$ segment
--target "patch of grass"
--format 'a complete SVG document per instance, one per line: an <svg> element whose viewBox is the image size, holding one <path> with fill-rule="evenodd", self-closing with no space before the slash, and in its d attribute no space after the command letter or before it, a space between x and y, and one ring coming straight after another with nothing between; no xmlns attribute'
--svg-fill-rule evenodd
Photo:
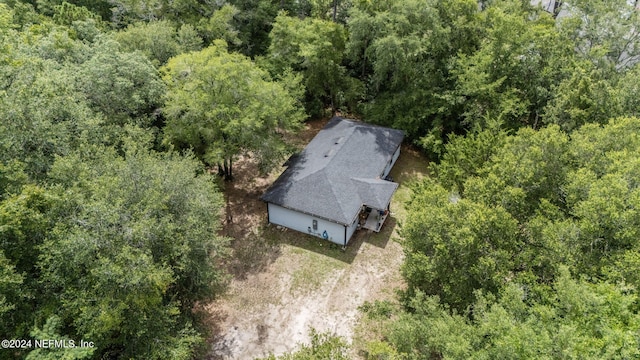
<svg viewBox="0 0 640 360"><path fill-rule="evenodd" d="M291 273L290 293L304 293L317 290L338 271L347 267L352 257L339 246L328 241L316 238L292 230L280 229L275 226L271 225L262 228L261 233L267 243L279 243L282 258L286 260L278 264L278 272L285 271Z"/></svg>
<svg viewBox="0 0 640 360"><path fill-rule="evenodd" d="M318 290L325 282L330 281L332 277L335 277L338 271L345 268L345 263L329 257L313 252L298 248L294 248L299 257L298 262L300 265L293 273L290 285L290 293L302 292L303 293Z"/></svg>
<svg viewBox="0 0 640 360"><path fill-rule="evenodd" d="M406 211L404 206L411 197L411 192L410 187L413 182L418 181L428 176L428 161L425 156L416 150L405 145L401 150L401 154L390 174L396 182L400 184L392 199L391 206L391 211L400 224L406 217Z"/></svg>

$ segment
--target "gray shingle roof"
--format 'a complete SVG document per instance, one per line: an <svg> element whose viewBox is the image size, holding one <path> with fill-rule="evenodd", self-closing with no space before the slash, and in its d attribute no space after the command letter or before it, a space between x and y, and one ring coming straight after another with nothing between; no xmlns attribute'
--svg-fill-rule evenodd
<svg viewBox="0 0 640 360"><path fill-rule="evenodd" d="M263 201L278 205L346 225L350 224L358 214L362 205L383 209L388 203L398 184L379 179L393 155L402 142L404 135L402 131L372 125L335 117L324 127L298 156L291 158L287 168L262 197Z"/></svg>

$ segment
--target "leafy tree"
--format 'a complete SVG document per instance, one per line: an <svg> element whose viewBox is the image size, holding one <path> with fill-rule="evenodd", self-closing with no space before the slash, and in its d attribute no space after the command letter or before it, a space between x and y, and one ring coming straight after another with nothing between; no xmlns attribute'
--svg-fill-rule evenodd
<svg viewBox="0 0 640 360"><path fill-rule="evenodd" d="M614 117L622 112L619 96L614 84L603 71L597 69L591 64L583 61L575 63L572 73L555 87L555 96L544 108L544 122L557 124L567 131L572 131L585 124L592 123L605 123L609 118Z"/></svg>
<svg viewBox="0 0 640 360"><path fill-rule="evenodd" d="M38 187L31 185L24 187L21 193L9 197L0 204L0 218L2 241L2 249L6 257L11 260L20 274L33 274L39 253L38 248L44 241L47 233L55 224L50 211L56 201L50 194Z"/></svg>
<svg viewBox="0 0 640 360"><path fill-rule="evenodd" d="M565 3L568 16L560 19L560 28L562 32L567 34L575 45L578 53L583 58L592 61L598 68L609 72L617 69L621 69L637 63L640 55L640 34L639 30L640 18L634 2L610 0L601 1L595 0L578 0Z"/></svg>
<svg viewBox="0 0 640 360"><path fill-rule="evenodd" d="M164 91L164 85L157 71L147 59L137 53L123 53L119 51L118 43L111 41L106 41L98 44L92 57L81 65L78 74L79 87L93 109L102 113L109 122L121 125L135 119L139 120L159 107Z"/></svg>
<svg viewBox="0 0 640 360"><path fill-rule="evenodd" d="M88 125L96 120L86 104L82 102L73 84L74 77L64 69L60 69L55 63L31 57L14 54L9 63L3 67L4 83L3 94L0 98L0 118L4 119L0 127L0 157L3 162L19 159L25 166L25 171L29 176L42 179L51 165L54 155L67 153L74 144L74 134L82 133ZM21 65L17 66L17 59Z"/></svg>
<svg viewBox="0 0 640 360"><path fill-rule="evenodd" d="M3 334L16 334L16 323L21 321L15 317L17 305L24 301L25 292L21 290L24 279L22 275L16 272L10 260L6 258L2 250L0 250L0 331Z"/></svg>
<svg viewBox="0 0 640 360"><path fill-rule="evenodd" d="M13 14L13 20L16 28L21 28L30 26L34 24L38 24L45 20L46 17L38 13L35 8L33 4L19 1L17 0L4 0L3 3L8 4L12 10Z"/></svg>
<svg viewBox="0 0 640 360"><path fill-rule="evenodd" d="M202 39L195 33L195 29L190 25L183 25L177 32L174 24L165 20L147 22L142 22L134 23L116 34L115 39L121 44L122 48L125 52L131 52L138 50L145 54L156 66L164 65L172 57L184 52L195 51L201 50L202 43Z"/></svg>
<svg viewBox="0 0 640 360"><path fill-rule="evenodd" d="M67 2L63 1L60 5L56 5L54 8L53 20L57 23L61 25L71 26L75 21L81 21L92 20L96 23L101 23L101 18L96 14L92 12L83 6L77 6Z"/></svg>
<svg viewBox="0 0 640 360"><path fill-rule="evenodd" d="M217 41L213 45L199 52L180 55L171 59L163 70L165 80L169 89L164 111L168 119L164 130L167 142L181 148L192 148L196 155L210 165L218 165L223 168L227 178L231 178L233 158L242 152L252 152L265 168L279 162L287 150L280 134L296 129L304 117L294 93L288 91L296 85L272 81L266 72L258 67L243 55L228 53L225 42Z"/></svg>
<svg viewBox="0 0 640 360"><path fill-rule="evenodd" d="M17 194L21 192L23 186L28 183L28 177L24 170L24 164L16 160L12 160L6 163L0 163L0 200L3 200L8 197Z"/></svg>
<svg viewBox="0 0 640 360"><path fill-rule="evenodd" d="M468 198L481 202L489 206L503 206L509 213L522 222L535 214L541 204L541 200L545 199L555 206L562 206L564 201L563 196L563 186L566 182L570 159L568 154L569 138L555 126L549 126L538 131L528 128L523 128L514 136L507 138L503 147L498 150L490 162L485 163L484 169L479 172L483 175L476 178L470 178L465 184L465 193Z"/></svg>
<svg viewBox="0 0 640 360"><path fill-rule="evenodd" d="M463 136L453 134L449 135L448 142L444 146L445 151L441 159L439 164L431 163L431 170L436 176L438 180L444 187L460 194L464 194L464 184L467 179L474 176L478 176L485 165L489 163L494 155L498 152L505 143L507 138L507 132L501 129L501 123L496 121L489 124L486 129L482 130L477 129L468 133Z"/></svg>
<svg viewBox="0 0 640 360"><path fill-rule="evenodd" d="M55 155L64 155L84 142L118 144L121 125L135 123L149 127L154 119L153 113L160 105L165 87L156 69L139 53L123 53L116 42L94 32L95 42L75 39L73 29L48 23L44 25L35 25L23 30L24 36L12 31L2 39L2 46L9 51L2 54L0 84L0 116L5 120L0 126L2 130L0 137L1 161L18 160L24 164L26 173L35 179L43 179ZM90 36L91 23L75 21L74 26L90 31L82 36Z"/></svg>
<svg viewBox="0 0 640 360"><path fill-rule="evenodd" d="M438 295L447 304L461 312L473 302L473 290L484 289L489 292L497 292L518 264L514 256L522 245L522 240L518 235L517 221L500 206L490 207L464 199L450 198L446 190L430 182L426 182L414 188L414 195L407 208L410 215L402 229L406 259L403 268L403 274L409 285L408 294L410 296L419 290L431 295Z"/></svg>
<svg viewBox="0 0 640 360"><path fill-rule="evenodd" d="M620 116L640 117L640 104L637 98L632 94L635 94L640 80L640 65L635 65L623 73L618 80L617 84L614 85L614 91L610 92L609 95L615 97L612 104L620 107L619 112Z"/></svg>
<svg viewBox="0 0 640 360"><path fill-rule="evenodd" d="M196 26L199 32L205 41L206 44L211 44L214 40L219 39L223 40L230 44L236 45L240 45L241 41L238 36L238 31L233 26L233 19L238 15L239 11L238 9L230 5L225 5L214 12L208 17L200 18Z"/></svg>
<svg viewBox="0 0 640 360"><path fill-rule="evenodd" d="M13 12L6 4L0 3L0 34L4 35L10 30L14 27L13 20L13 16L14 16Z"/></svg>
<svg viewBox="0 0 640 360"><path fill-rule="evenodd" d="M376 123L405 130L411 139L416 140L433 132L432 141L441 140L445 134L458 129L458 119L454 117L461 105L446 95L446 91L452 88L451 63L458 55L472 53L478 45L481 32L477 18L477 2L464 0L446 1L411 0L407 1L355 2L347 22L350 36L347 45L347 55L366 87L366 97L361 109L365 118ZM423 142L428 147L427 151L439 151L438 144Z"/></svg>
<svg viewBox="0 0 640 360"><path fill-rule="evenodd" d="M464 316L450 312L447 306L442 304L437 296L426 296L422 293L418 293L411 301L410 306L413 311L400 313L397 319L388 325L388 341L392 346L393 350L388 352L399 354L398 359L430 359L439 357L445 359L453 359L470 358L473 350L473 341L476 337L475 329L467 324Z"/></svg>
<svg viewBox="0 0 640 360"><path fill-rule="evenodd" d="M90 13L86 11L96 15L88 15L92 17L98 16L103 20L109 20L111 16L111 5L109 0L31 0L30 2L34 5L39 12L48 16L52 16L59 15L61 7L66 14L70 14L69 10L74 13L78 14L82 14L83 17Z"/></svg>
<svg viewBox="0 0 640 360"><path fill-rule="evenodd" d="M511 359L533 358L542 359L561 359L568 358L599 359L603 358L616 359L632 358L639 355L638 338L634 335L640 325L637 313L631 309L637 295L626 293L608 283L592 283L582 280L573 280L565 268L553 286L554 293L546 299L533 299L525 286L509 284L497 298L477 292L471 318L449 313L447 307L439 302L437 297L418 296L412 301L413 313L404 313L390 325L389 341L405 359L457 358L476 359L498 358Z"/></svg>
<svg viewBox="0 0 640 360"><path fill-rule="evenodd" d="M3 261L3 275L7 281L5 294L11 301L11 311L5 315L2 328L3 334L10 334L17 338L27 338L31 327L39 315L39 311L46 305L49 297L42 292L37 264L41 246L45 241L47 235L53 228L57 219L56 209L59 199L44 189L33 185L23 185L21 191L13 194L6 194L6 198L0 204L0 257ZM12 288L11 284L20 286L16 289ZM17 277L9 276L14 271Z"/></svg>
<svg viewBox="0 0 640 360"><path fill-rule="evenodd" d="M414 194L408 208L409 214L402 231L406 256L403 272L409 286L403 302L409 312L392 322L388 338L395 347L389 353L412 359L433 358L632 358L638 355L637 338L632 338L638 327L637 269L640 250L637 242L640 163L635 155L640 149L636 134L640 129L640 118L613 118L605 125L587 124L573 131L570 138L555 125L538 130L523 128L514 135L502 136L494 148L488 145L491 133L486 130L465 139L453 137L441 164L433 166L439 182L449 187L445 188L431 179L414 186ZM469 165L469 159L478 159L478 166Z"/></svg>
<svg viewBox="0 0 640 360"><path fill-rule="evenodd" d="M483 25L486 36L478 50L472 54L459 56L453 71L456 80L455 89L452 93L458 101L464 102L462 115L466 124L472 124L487 118L496 118L502 120L507 127L518 128L523 125L537 127L542 124L543 107L554 97L554 85L564 78L564 68L573 51L570 44L557 32L553 19L545 12L538 8L533 8L525 2L517 1L507 1L494 3L481 13Z"/></svg>
<svg viewBox="0 0 640 360"><path fill-rule="evenodd" d="M272 1L256 0L231 0L230 2L238 11L234 14L232 22L233 26L238 32L238 38L236 42L231 44L231 48L236 50L252 58L266 54L269 46L269 36L275 19L282 2L276 0Z"/></svg>
<svg viewBox="0 0 640 360"><path fill-rule="evenodd" d="M113 5L113 21L117 27L123 27L141 21L148 22L158 20L167 20L180 25L188 24L196 28L207 45L215 39L222 39L233 44L238 41L237 32L231 25L233 18L237 13L237 9L231 5L211 0L182 0L178 1L168 0L109 0Z"/></svg>
<svg viewBox="0 0 640 360"><path fill-rule="evenodd" d="M27 360L52 360L59 359L72 360L89 359L93 354L96 348L90 347L81 347L79 343L75 343L76 340L60 335L60 329L63 325L60 317L54 315L48 318L42 329L38 328L34 329L31 333L31 337L34 339L48 341L46 340L54 339L68 341L73 340L75 347L58 347L46 349L39 348L32 351L26 357Z"/></svg>
<svg viewBox="0 0 640 360"><path fill-rule="evenodd" d="M116 42L103 35L91 13L72 5L51 3L58 11L57 24L44 16L33 17L28 6L0 7L0 159L0 332L15 338L50 337L73 339L90 338L99 346L93 351L33 351L29 358L141 357L146 358L191 358L202 342L202 335L194 328L192 310L196 302L210 300L222 291L227 277L215 266L226 255L226 240L216 236L221 199L209 178L199 175L203 171L198 161L171 153L161 155L147 151L152 132L131 126L132 121L149 126L149 115L160 103L165 87L151 63L141 53L123 53ZM179 44L187 44L196 32L185 27L175 35ZM28 356L24 351L7 355Z"/></svg>
<svg viewBox="0 0 640 360"><path fill-rule="evenodd" d="M221 199L209 178L201 174L202 168L198 161L171 153L158 154L145 150L149 140L146 136L128 140L124 159L111 150L103 148L86 148L82 153L58 158L51 172L51 181L60 197L66 200L62 208L63 214L42 247L38 265L42 272L41 279L52 302L43 310L42 317L59 316L65 330L60 335L93 340L96 345L95 354L105 357L140 357L158 359L190 359L203 338L193 329L191 311L196 302L209 300L220 294L225 282L225 275L215 265L226 255L226 240L217 236Z"/></svg>
<svg viewBox="0 0 640 360"><path fill-rule="evenodd" d="M114 8L114 20L117 25L126 25L141 20L145 21L160 20L171 20L184 21L189 23L193 23L195 17L199 14L204 17L211 14L211 8L207 8L207 5L211 5L211 2L206 0L202 1L198 0L186 0L174 2L167 0L109 0Z"/></svg>
<svg viewBox="0 0 640 360"><path fill-rule="evenodd" d="M571 150L573 157L580 167L571 173L566 187L567 197L567 204L576 220L577 231L574 238L580 251L580 267L584 272L600 274L602 267L612 267L617 258L627 258L626 252L631 253L637 249L636 241L639 215L637 210L638 200L640 193L638 180L640 165L634 154L640 149L640 143L632 134L639 130L640 121L636 118L612 119L605 127L594 124L586 125L574 133Z"/></svg>
<svg viewBox="0 0 640 360"><path fill-rule="evenodd" d="M325 107L329 105L334 113L342 102L340 97L345 95L339 90L349 83L345 81L346 70L341 64L345 48L346 34L342 26L329 21L310 18L302 20L288 16L282 12L276 18L270 36L271 41L268 57L275 74L282 74L289 68L302 73L307 94L307 109L312 116L318 116L322 114Z"/></svg>

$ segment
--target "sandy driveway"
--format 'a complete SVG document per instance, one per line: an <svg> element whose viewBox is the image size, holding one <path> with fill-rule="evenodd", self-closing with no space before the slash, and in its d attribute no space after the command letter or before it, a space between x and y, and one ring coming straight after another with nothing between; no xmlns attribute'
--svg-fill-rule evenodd
<svg viewBox="0 0 640 360"><path fill-rule="evenodd" d="M402 204L409 195L405 180L423 176L426 171L426 162L417 152L403 147L402 153L391 174L401 184L392 201L391 214L380 233L363 230L358 231L345 252L328 242L289 230L279 229L267 223L265 206L258 198L276 177L255 177L255 169L249 160L241 160L236 165L236 180L225 189L227 200L227 222L223 233L233 238L234 255L227 265L233 277L226 295L221 299L207 306L214 331L207 359L250 359L293 351L302 343L309 343L309 329L336 334L351 343L355 328L361 315L358 309L365 301L394 298L396 290L404 286L399 271L403 256L401 246L393 239L397 237L397 222L403 213ZM321 121L307 126L302 138L311 139L323 125Z"/></svg>
<svg viewBox="0 0 640 360"><path fill-rule="evenodd" d="M344 337L349 343L360 314L358 307L368 300L393 298L393 289L402 284L398 271L402 258L402 250L397 242L389 241L384 248L363 240L368 235L364 232L352 246L359 246L351 264L307 249L296 248L292 245L284 245L280 257L263 272L250 275L245 280L233 281L228 297L212 305L227 315L221 327L221 333L212 346L211 359L250 359L267 356L271 353L277 355L297 349L298 344L309 341L309 328L313 327L320 332L326 331ZM311 284L304 283L308 278L297 279L302 274L306 274L316 268L320 273L309 276ZM314 266L314 262L321 262L319 266Z"/></svg>

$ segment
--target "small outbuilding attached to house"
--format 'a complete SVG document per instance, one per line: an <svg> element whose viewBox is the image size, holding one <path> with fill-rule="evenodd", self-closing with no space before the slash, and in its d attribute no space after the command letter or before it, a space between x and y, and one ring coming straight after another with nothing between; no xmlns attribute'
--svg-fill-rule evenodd
<svg viewBox="0 0 640 360"><path fill-rule="evenodd" d="M328 240L339 245L346 246L357 228L362 227L379 232L389 212L389 204L398 184L388 180L388 176L400 153L400 146L405 135L402 131L372 125L356 121L333 117L301 153L291 158L287 163L287 168L261 198L267 203L268 219L270 223L282 226Z"/></svg>

